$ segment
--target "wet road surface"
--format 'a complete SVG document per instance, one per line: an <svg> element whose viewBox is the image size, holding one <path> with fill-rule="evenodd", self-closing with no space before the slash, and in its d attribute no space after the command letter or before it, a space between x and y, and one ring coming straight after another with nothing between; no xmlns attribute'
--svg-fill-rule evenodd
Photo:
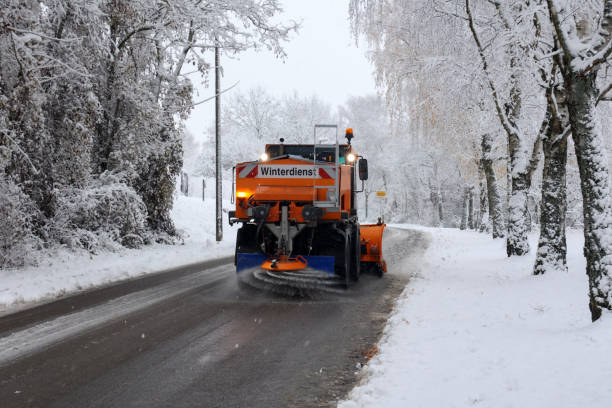
<svg viewBox="0 0 612 408"><path fill-rule="evenodd" d="M407 282L410 263L403 260L408 253L416 263L427 241L422 232L390 229L387 233L385 256L392 272L381 278L365 275L345 293L320 295L313 298L289 298L239 285L230 258L188 266L77 295L0 318L0 403L2 407L306 407L334 406L358 381L356 365L362 363L379 337L395 300Z"/></svg>

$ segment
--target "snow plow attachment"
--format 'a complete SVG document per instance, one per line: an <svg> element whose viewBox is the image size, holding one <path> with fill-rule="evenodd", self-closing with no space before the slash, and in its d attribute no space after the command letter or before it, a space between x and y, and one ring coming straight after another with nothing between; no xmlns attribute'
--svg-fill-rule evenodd
<svg viewBox="0 0 612 408"><path fill-rule="evenodd" d="M294 297L317 297L322 292L341 293L345 290L344 281L334 274L334 268L335 256L298 256L284 261L277 258L267 258L264 254L254 253L238 253L236 257L236 266L240 281L246 285L283 295Z"/></svg>
<svg viewBox="0 0 612 408"><path fill-rule="evenodd" d="M375 273L380 276L387 271L386 263L383 258L382 249L382 240L384 229L387 225L380 222L376 224L364 224L360 225L361 261L361 265L364 270L368 270Z"/></svg>

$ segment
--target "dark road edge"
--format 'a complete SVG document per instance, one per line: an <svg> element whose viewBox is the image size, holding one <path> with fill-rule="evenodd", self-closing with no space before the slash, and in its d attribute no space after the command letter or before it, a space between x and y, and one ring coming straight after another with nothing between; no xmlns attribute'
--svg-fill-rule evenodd
<svg viewBox="0 0 612 408"><path fill-rule="evenodd" d="M207 269L229 264L234 260L232 255L180 266L151 273L144 276L131 278L111 283L107 285L93 288L55 300L17 311L0 317L0 337L3 337L19 329L59 316L87 308L115 298L146 289Z"/></svg>

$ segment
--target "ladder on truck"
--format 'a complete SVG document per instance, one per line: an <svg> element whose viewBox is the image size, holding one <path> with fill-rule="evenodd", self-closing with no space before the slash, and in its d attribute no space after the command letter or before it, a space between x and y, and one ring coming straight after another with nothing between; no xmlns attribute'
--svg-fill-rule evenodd
<svg viewBox="0 0 612 408"><path fill-rule="evenodd" d="M313 164L315 175L313 179L313 206L327 209L328 211L335 212L340 211L339 184L339 156L338 129L338 125L320 124L315 124L314 129L313 158ZM334 129L334 143L320 143L317 137L317 129ZM318 153L334 148L334 163L326 163L317 160ZM318 185L317 182L322 167L334 180L334 185ZM323 189L327 190L326 196L326 200L318 200L318 191Z"/></svg>

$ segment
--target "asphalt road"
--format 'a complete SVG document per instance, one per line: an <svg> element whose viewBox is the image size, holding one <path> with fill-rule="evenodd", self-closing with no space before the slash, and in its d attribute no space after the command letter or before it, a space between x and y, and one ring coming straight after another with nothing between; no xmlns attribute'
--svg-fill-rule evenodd
<svg viewBox="0 0 612 408"><path fill-rule="evenodd" d="M394 301L407 282L411 262L416 262L427 244L427 238L421 232L389 229L385 240L387 260L391 270L385 277L365 276L345 293L320 295L313 298L288 298L239 285L230 258L188 266L66 298L0 318L0 404L1 408L18 407L305 407L334 406L352 387L358 379L356 365L365 361L379 338Z"/></svg>

